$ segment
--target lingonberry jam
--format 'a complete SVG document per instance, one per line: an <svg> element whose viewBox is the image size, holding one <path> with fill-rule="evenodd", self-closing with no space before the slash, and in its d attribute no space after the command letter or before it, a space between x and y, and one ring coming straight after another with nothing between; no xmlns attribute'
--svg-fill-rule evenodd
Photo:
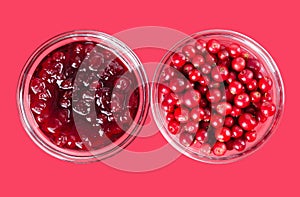
<svg viewBox="0 0 300 197"><path fill-rule="evenodd" d="M162 61L163 65L157 71L157 83L154 87L155 94L159 99L153 98L154 102L157 101L161 110L156 110L157 114L156 118L162 122L166 129L162 132L169 142L186 155L199 160L220 160L228 160L241 156L245 150L249 150L261 143L271 130L264 130L268 127L276 125L281 108L283 94L280 76L276 78L265 61L255 49L251 49L241 40L227 38L224 32L216 33L212 31L211 35L197 34L181 42L168 53ZM238 37L238 33L230 32ZM273 117L277 113L277 120ZM275 88L280 86L280 90Z"/></svg>
<svg viewBox="0 0 300 197"><path fill-rule="evenodd" d="M135 117L139 103L139 98L138 89L132 92L131 96L127 96L127 93L136 87L136 80L134 75L129 72L127 68L121 60L109 51L99 46L94 42L73 42L73 43L65 45L53 51L44 58L37 67L30 81L30 108L41 131L57 146L64 148L80 150L93 149L101 148L118 139L129 127Z"/></svg>
<svg viewBox="0 0 300 197"><path fill-rule="evenodd" d="M60 159L77 162L87 162L104 159L111 156L121 150L129 144L140 130L147 116L149 104L148 99L149 90L147 85L147 79L141 63L136 56L125 44L113 37L100 32L83 30L64 33L51 39L38 48L28 60L21 74L19 83L18 96L19 111L23 125L29 135L38 146L50 154Z"/></svg>

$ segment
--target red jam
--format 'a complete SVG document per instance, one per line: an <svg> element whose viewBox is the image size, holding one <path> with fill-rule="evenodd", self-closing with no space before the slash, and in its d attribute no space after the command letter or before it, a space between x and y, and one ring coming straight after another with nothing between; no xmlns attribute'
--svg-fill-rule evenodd
<svg viewBox="0 0 300 197"><path fill-rule="evenodd" d="M272 88L273 84L272 80L263 70L262 64L254 57L246 51L239 45L235 43L228 43L224 44L215 38L207 41L201 40L186 44L172 54L170 58L166 61L167 65L160 76L161 84L158 89L159 95L159 101L167 122L167 127L170 134L178 136L178 140L183 146L190 147L196 147L205 152L217 156L223 156L228 150L243 151L250 143L255 141L257 137L257 127L259 123L263 123L276 112L276 107L272 100Z"/></svg>
<svg viewBox="0 0 300 197"><path fill-rule="evenodd" d="M139 92L135 75L129 71L125 64L111 52L95 42L81 41L83 42L74 42L63 46L49 53L40 63L37 67L31 79L29 95L30 101L30 107L33 115L39 128L48 139L58 147L75 150L80 150L99 149L108 145L120 138L132 124L137 112L139 104Z"/></svg>

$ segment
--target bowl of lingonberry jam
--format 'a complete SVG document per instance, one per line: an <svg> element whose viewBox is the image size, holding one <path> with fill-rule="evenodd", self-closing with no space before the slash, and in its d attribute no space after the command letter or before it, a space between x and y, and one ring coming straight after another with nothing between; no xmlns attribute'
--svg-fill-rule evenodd
<svg viewBox="0 0 300 197"><path fill-rule="evenodd" d="M17 98L21 120L25 129L31 138L38 146L51 155L64 160L76 162L89 162L103 159L113 155L127 146L134 138L141 128L147 114L149 105L147 79L142 64L132 50L119 40L106 34L95 31L72 31L57 36L49 40L38 48L28 60L20 76Z"/></svg>
<svg viewBox="0 0 300 197"><path fill-rule="evenodd" d="M196 33L181 41L168 51L162 60L156 71L152 88L151 102L153 115L163 135L172 146L185 155L196 160L209 163L227 163L235 161L249 155L261 147L276 129L282 115L284 106L284 85L277 66L272 58L266 50L254 40L240 33L226 30L209 30Z"/></svg>

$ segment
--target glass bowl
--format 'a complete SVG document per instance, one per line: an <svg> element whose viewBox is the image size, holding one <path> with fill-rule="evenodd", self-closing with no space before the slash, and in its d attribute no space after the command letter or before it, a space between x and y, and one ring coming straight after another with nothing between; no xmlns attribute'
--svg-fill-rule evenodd
<svg viewBox="0 0 300 197"><path fill-rule="evenodd" d="M80 163L101 160L111 156L123 149L130 144L140 130L147 115L149 106L149 90L147 77L140 61L131 49L119 40L102 32L86 30L79 30L61 34L52 38L36 49L26 63L20 75L17 91L17 102L21 121L25 129L30 137L34 142L38 146L49 154L60 159ZM39 69L38 66L47 59L52 52L61 48L77 43L84 43L90 42L94 44L90 49L89 55L78 63L77 68L79 70L85 71L84 69L88 68L90 61L97 56L97 52L103 50L106 55L103 61L109 61L105 59L107 56L112 57L108 64L115 60L121 62L120 64L124 65L128 71L135 79L133 90L136 88L139 101L135 110L136 114L131 123L126 129L124 133L111 143L99 148L90 147L85 150L70 149L60 147L53 142L45 133L37 122L30 107L30 85L32 77L35 76L35 71ZM88 140L84 138L86 130L79 128L80 124L74 117L74 125L83 144L87 147L90 144L85 144ZM80 81L79 72L74 77L73 86L76 80ZM55 86L61 86L60 78L58 76ZM86 72L84 77L89 77L93 72ZM74 103L74 85L73 89L72 104ZM65 59L70 54L66 53L64 57ZM104 135L100 131L99 129L99 135ZM76 146L83 146L77 143ZM100 69L99 73L104 71ZM92 105L90 109L94 109Z"/></svg>
<svg viewBox="0 0 300 197"><path fill-rule="evenodd" d="M268 52L260 45L255 41L248 37L240 33L228 30L220 30L216 29L203 31L196 33L184 39L178 43L171 49L167 52L161 61L155 73L151 94L151 108L156 122L159 127L162 134L167 141L176 149L183 154L193 159L203 162L217 164L229 163L238 160L247 156L259 149L270 137L275 131L282 116L284 108L284 85L278 67ZM180 123L179 133L175 134L171 134L168 130L168 122L166 119L167 112L162 109L162 98L159 92L159 88L164 86L171 87L169 82L173 79L183 76L177 69L171 66L172 62L172 58L175 53L182 52L182 48L187 45L195 46L195 42L199 39L206 42L212 39L218 40L224 46L235 43L241 46L242 50L241 55L248 61L249 58L256 58L262 65L261 73L270 77L273 81L271 93L273 98L273 102L276 106L276 111L274 115L268 118L266 122L260 124L255 128L257 135L255 142L247 142L245 150L239 151L234 149L226 152L224 155L216 155L212 153L212 147L216 144L215 130L209 122L201 124L206 125L207 133L203 143L196 143L195 134L193 127L188 127ZM212 68L219 62L213 62L214 58L204 56L210 56L206 49L199 51L204 49L200 47L197 52L202 54L207 61L212 60ZM188 128L194 132L192 137L181 137L181 133ZM185 75L186 84L185 92L194 91L195 86L192 87ZM221 82L218 86L224 99L226 82ZM191 50L187 49L185 54L186 64L193 61L188 57ZM181 95L177 96L181 102L180 106L184 102L185 97ZM212 104L210 113L215 114L215 104ZM214 86L213 84L207 87L209 93ZM226 148L233 145L226 141ZM204 76L203 71L200 66L201 75ZM172 115L168 118L175 119ZM221 118L225 120L225 114ZM173 109L168 108L166 109L172 111ZM191 120L189 118L187 125ZM184 143L189 143L184 145Z"/></svg>

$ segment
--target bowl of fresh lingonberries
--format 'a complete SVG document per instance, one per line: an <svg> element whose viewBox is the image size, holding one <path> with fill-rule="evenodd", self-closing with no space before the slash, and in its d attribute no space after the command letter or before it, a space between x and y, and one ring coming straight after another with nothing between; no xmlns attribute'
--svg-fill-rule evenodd
<svg viewBox="0 0 300 197"><path fill-rule="evenodd" d="M140 129L147 115L149 104L149 89L147 83L147 77L141 63L135 54L124 43L113 37L97 31L72 31L57 36L49 40L38 48L28 60L21 74L18 88L17 99L21 120L25 129L34 142L41 148L53 156L64 160L78 162L89 162L104 159L120 151L132 141Z"/></svg>
<svg viewBox="0 0 300 197"><path fill-rule="evenodd" d="M282 115L284 106L284 85L276 64L267 51L255 41L241 33L225 30L209 30L194 34L181 41L166 53L156 71L151 92L152 113L163 135L172 146L182 153L193 159L209 163L226 163L238 160L252 153L262 146L276 129Z"/></svg>

